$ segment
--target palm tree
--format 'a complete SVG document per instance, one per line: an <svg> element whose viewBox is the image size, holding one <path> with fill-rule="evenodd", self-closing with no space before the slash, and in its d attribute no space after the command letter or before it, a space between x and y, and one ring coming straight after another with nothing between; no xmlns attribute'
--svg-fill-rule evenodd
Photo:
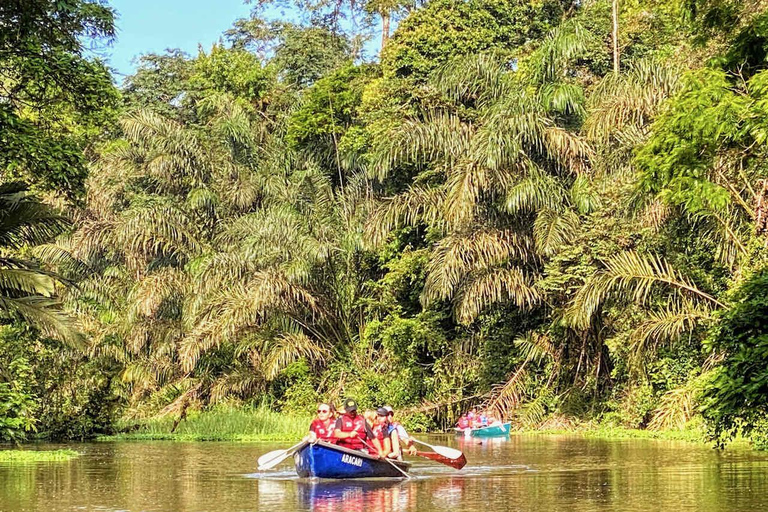
<svg viewBox="0 0 768 512"><path fill-rule="evenodd" d="M383 201L367 226L372 240L382 240L386 233L400 225L425 225L444 234L433 248L423 300L426 305L435 300L453 300L456 317L461 323L470 324L483 309L494 303L511 301L522 307L530 307L541 299L533 285L542 257L567 240L576 222L568 191L576 181L578 172L587 164L591 150L581 138L561 126L563 118L576 114L575 90L563 86L559 93L568 99L551 102L552 89L530 89L496 57L487 54L455 60L436 74L433 84L456 106L456 110L425 111L419 118L406 119L383 137L377 148L375 163L369 171L372 177L383 179L398 169L414 166L420 171L413 179L413 185L399 195ZM470 104L477 110L476 121L464 119L458 108ZM561 58L562 52L545 52L546 58ZM543 73L549 73L550 66L542 64Z"/></svg>
<svg viewBox="0 0 768 512"><path fill-rule="evenodd" d="M70 285L58 275L45 271L34 261L23 257L23 253L49 242L69 227L69 221L32 195L25 184L18 182L0 183L0 315L5 322L22 320L41 330L45 334L75 344L82 340L72 319L62 312L61 305L55 298L59 290Z"/></svg>

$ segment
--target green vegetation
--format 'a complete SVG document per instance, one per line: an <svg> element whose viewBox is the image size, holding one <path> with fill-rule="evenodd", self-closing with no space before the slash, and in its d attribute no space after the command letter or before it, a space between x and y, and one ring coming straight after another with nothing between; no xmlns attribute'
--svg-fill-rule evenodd
<svg viewBox="0 0 768 512"><path fill-rule="evenodd" d="M613 2L458 0L295 3L307 15L302 25L253 17L236 21L221 42L192 56L177 52L142 56L136 73L114 88L103 65L84 51L86 41L108 43L114 35L114 13L101 2L32 0L0 9L0 441L84 438L122 431L122 438L225 439L290 439L301 434L317 401L356 397L363 408L389 403L413 429L447 428L470 405L490 407L523 430L599 425L599 434L644 431L650 436L706 437L723 445L741 435L766 445L765 276L768 269L768 72L765 7L724 0ZM382 21L380 57L369 60L361 51L362 32L345 32L344 17Z"/></svg>
<svg viewBox="0 0 768 512"><path fill-rule="evenodd" d="M0 450L0 463L29 463L38 462L61 461L67 461L78 457L79 453L72 450L65 449L65 450L46 451L26 450Z"/></svg>
<svg viewBox="0 0 768 512"><path fill-rule="evenodd" d="M97 438L102 441L125 440L163 440L186 441L288 441L300 439L306 435L312 416L287 415L274 412L264 407L254 409L243 409L219 408L202 412L190 413L184 422L180 422L174 431L173 426L176 420L172 417L152 418L131 424L127 423L121 426L123 433Z"/></svg>

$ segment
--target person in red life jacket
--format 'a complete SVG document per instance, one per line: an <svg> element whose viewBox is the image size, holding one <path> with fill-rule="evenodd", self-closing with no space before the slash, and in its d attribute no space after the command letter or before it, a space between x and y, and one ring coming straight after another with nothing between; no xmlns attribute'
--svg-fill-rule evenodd
<svg viewBox="0 0 768 512"><path fill-rule="evenodd" d="M390 425L388 419L388 411L382 407L379 407L376 412L376 417L375 424L372 429L374 437L372 442L378 453L376 454L383 458L392 455L392 441L390 435Z"/></svg>
<svg viewBox="0 0 768 512"><path fill-rule="evenodd" d="M402 425L394 420L394 411L392 407L388 406L384 406L383 408L387 413L389 428L389 433L392 444L392 450L390 457L402 460L402 453L401 449L405 450L408 454L412 456L416 455L417 451L414 445L414 441L409 435Z"/></svg>
<svg viewBox="0 0 768 512"><path fill-rule="evenodd" d="M466 416L467 416L468 421L471 428L476 428L480 426L478 417L477 410L478 409L474 408L468 412Z"/></svg>
<svg viewBox="0 0 768 512"><path fill-rule="evenodd" d="M370 441L374 437L371 429L366 422L363 416L357 414L357 403L353 400L349 399L344 404L345 414L341 415L336 421L334 432L334 436L337 440L337 445L355 450L360 450L367 451L370 447Z"/></svg>
<svg viewBox="0 0 768 512"><path fill-rule="evenodd" d="M311 423L309 428L310 432L304 439L304 441L313 443L319 440L331 443L336 443L336 438L334 437L335 421L334 415L335 411L332 405L324 403L320 403L317 409L317 416Z"/></svg>
<svg viewBox="0 0 768 512"><path fill-rule="evenodd" d="M470 427L470 422L466 414L459 418L457 425L458 428L462 430L466 429Z"/></svg>

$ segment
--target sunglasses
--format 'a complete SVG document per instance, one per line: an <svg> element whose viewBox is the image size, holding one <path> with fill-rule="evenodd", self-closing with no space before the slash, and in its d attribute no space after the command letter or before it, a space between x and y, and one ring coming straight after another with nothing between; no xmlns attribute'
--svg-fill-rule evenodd
<svg viewBox="0 0 768 512"><path fill-rule="evenodd" d="M325 410L319 409L318 408L317 413L328 413L331 411L329 410Z"/></svg>

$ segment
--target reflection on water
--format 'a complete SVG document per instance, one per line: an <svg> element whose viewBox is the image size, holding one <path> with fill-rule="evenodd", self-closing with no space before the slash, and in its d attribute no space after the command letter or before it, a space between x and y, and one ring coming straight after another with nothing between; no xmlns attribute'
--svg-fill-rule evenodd
<svg viewBox="0 0 768 512"><path fill-rule="evenodd" d="M364 511L377 512L391 511L398 512L406 510L409 499L408 494L413 488L398 481L388 480L379 481L301 482L297 483L299 502L304 508L313 512L360 512Z"/></svg>
<svg viewBox="0 0 768 512"><path fill-rule="evenodd" d="M565 511L571 512L663 510L709 512L762 512L768 509L768 454L735 450L720 452L691 444L643 440L609 441L563 436L519 436L485 439L441 436L428 439L433 443L458 447L467 454L468 465L460 471L422 459L415 460L411 480L315 481L297 478L289 461L273 471L254 473L258 455L284 446L277 444L138 442L84 444L71 446L84 455L67 463L42 463L19 466L0 463L0 512L100 510L115 511L197 512L202 511L425 512Z"/></svg>

